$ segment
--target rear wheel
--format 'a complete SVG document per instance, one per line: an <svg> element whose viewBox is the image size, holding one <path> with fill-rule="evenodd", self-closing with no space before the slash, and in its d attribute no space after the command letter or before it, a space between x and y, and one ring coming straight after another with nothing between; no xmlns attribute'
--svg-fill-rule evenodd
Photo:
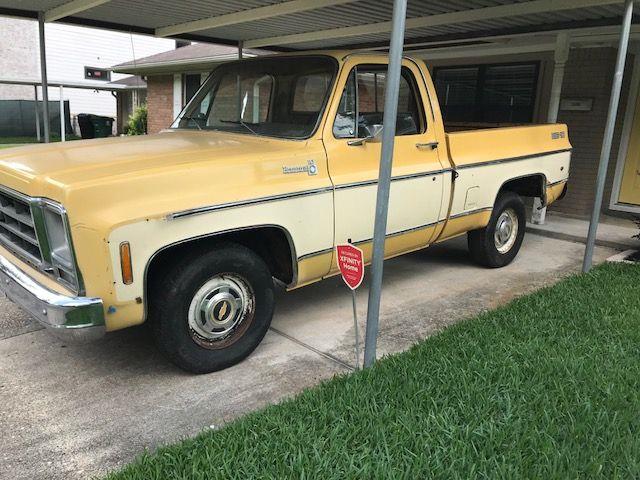
<svg viewBox="0 0 640 480"><path fill-rule="evenodd" d="M524 204L520 196L512 192L507 191L500 194L494 206L489 224L485 228L468 232L468 246L474 260L481 265L492 268L505 266L512 262L520 248L524 237L526 221Z"/></svg>
<svg viewBox="0 0 640 480"><path fill-rule="evenodd" d="M164 271L163 275L152 284L150 311L153 330L157 345L175 364L188 371L195 373L207 373L223 369L238 363L249 355L261 341L268 329L273 315L274 303L274 285L270 271L262 259L246 247L233 244L221 244L217 248L182 258Z"/></svg>

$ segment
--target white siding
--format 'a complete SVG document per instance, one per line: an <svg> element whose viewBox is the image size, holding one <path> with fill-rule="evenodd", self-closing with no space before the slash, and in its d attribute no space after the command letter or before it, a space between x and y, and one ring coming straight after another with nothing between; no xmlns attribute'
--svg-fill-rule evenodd
<svg viewBox="0 0 640 480"><path fill-rule="evenodd" d="M54 23L46 25L47 55L48 76L53 81L84 81L84 66L107 68L117 64L173 49L175 45L173 40L155 38L148 36L137 35ZM65 88L64 93L65 100L69 100L71 114L84 113L91 113L116 117L116 100L110 92L98 92L89 90L71 89ZM50 88L50 97L53 101L59 99L59 92L57 88ZM128 76L120 74L112 74L111 81Z"/></svg>
<svg viewBox="0 0 640 480"><path fill-rule="evenodd" d="M170 50L176 46L173 40L61 24L53 23L45 25L45 35L47 46L47 61L48 77L51 82L63 81L84 82L84 66L108 68L116 64ZM0 76L25 80L35 80L40 78L37 21L0 17ZM65 100L69 100L71 114L84 113L91 113L116 117L116 101L110 92L102 92L65 88L64 93ZM34 96L32 87L0 85L0 100L9 99L19 99L32 100ZM49 88L49 99L59 101L59 88ZM112 80L120 79L127 75L112 74Z"/></svg>

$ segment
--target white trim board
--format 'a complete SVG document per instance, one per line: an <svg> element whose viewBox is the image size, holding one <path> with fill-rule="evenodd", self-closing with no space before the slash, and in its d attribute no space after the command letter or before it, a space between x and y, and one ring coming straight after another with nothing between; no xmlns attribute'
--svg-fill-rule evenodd
<svg viewBox="0 0 640 480"><path fill-rule="evenodd" d="M184 102L184 97L182 81L182 74L178 73L173 75L173 117L172 122L176 119L179 114L182 110Z"/></svg>

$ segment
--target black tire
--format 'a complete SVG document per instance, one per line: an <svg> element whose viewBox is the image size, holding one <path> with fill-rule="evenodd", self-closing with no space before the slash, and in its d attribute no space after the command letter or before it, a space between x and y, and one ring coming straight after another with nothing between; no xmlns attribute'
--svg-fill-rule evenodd
<svg viewBox="0 0 640 480"><path fill-rule="evenodd" d="M227 243L219 245L211 249L184 256L171 264L150 284L150 318L155 341L162 352L176 365L192 373L209 373L235 365L250 355L263 339L270 325L274 309L274 283L269 269L263 260L251 250L240 245ZM204 330L203 320L210 317L217 317L212 319L222 321L225 314L235 313L237 308L239 313L237 326L226 336L213 340L198 333L200 327ZM230 302L220 301L210 311L210 316L199 308L209 298L207 305L212 305L217 295L224 295L225 288L229 292L244 294L248 300L243 307L233 307ZM230 290L226 285L216 290L203 300L200 292L206 291L207 286L221 281L229 282L240 287ZM193 323L199 321L201 326L192 327ZM198 312L190 317L190 311Z"/></svg>
<svg viewBox="0 0 640 480"><path fill-rule="evenodd" d="M524 237L526 222L526 217L524 204L520 196L510 191L500 193L495 203L489 223L485 228L472 231L468 233L468 247L474 261L485 267L496 268L505 266L512 262L520 248ZM499 251L496 236L496 229L502 214L508 215L512 212L517 220L517 231L514 238L506 243L502 248L508 248L504 251Z"/></svg>

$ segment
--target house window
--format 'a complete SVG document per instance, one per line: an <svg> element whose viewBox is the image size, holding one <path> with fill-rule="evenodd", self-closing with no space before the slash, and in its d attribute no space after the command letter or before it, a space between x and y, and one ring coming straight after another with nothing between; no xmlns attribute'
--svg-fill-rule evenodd
<svg viewBox="0 0 640 480"><path fill-rule="evenodd" d="M533 122L539 67L539 62L525 63L495 64L434 68L434 80L445 124L466 123L493 124L520 124Z"/></svg>

